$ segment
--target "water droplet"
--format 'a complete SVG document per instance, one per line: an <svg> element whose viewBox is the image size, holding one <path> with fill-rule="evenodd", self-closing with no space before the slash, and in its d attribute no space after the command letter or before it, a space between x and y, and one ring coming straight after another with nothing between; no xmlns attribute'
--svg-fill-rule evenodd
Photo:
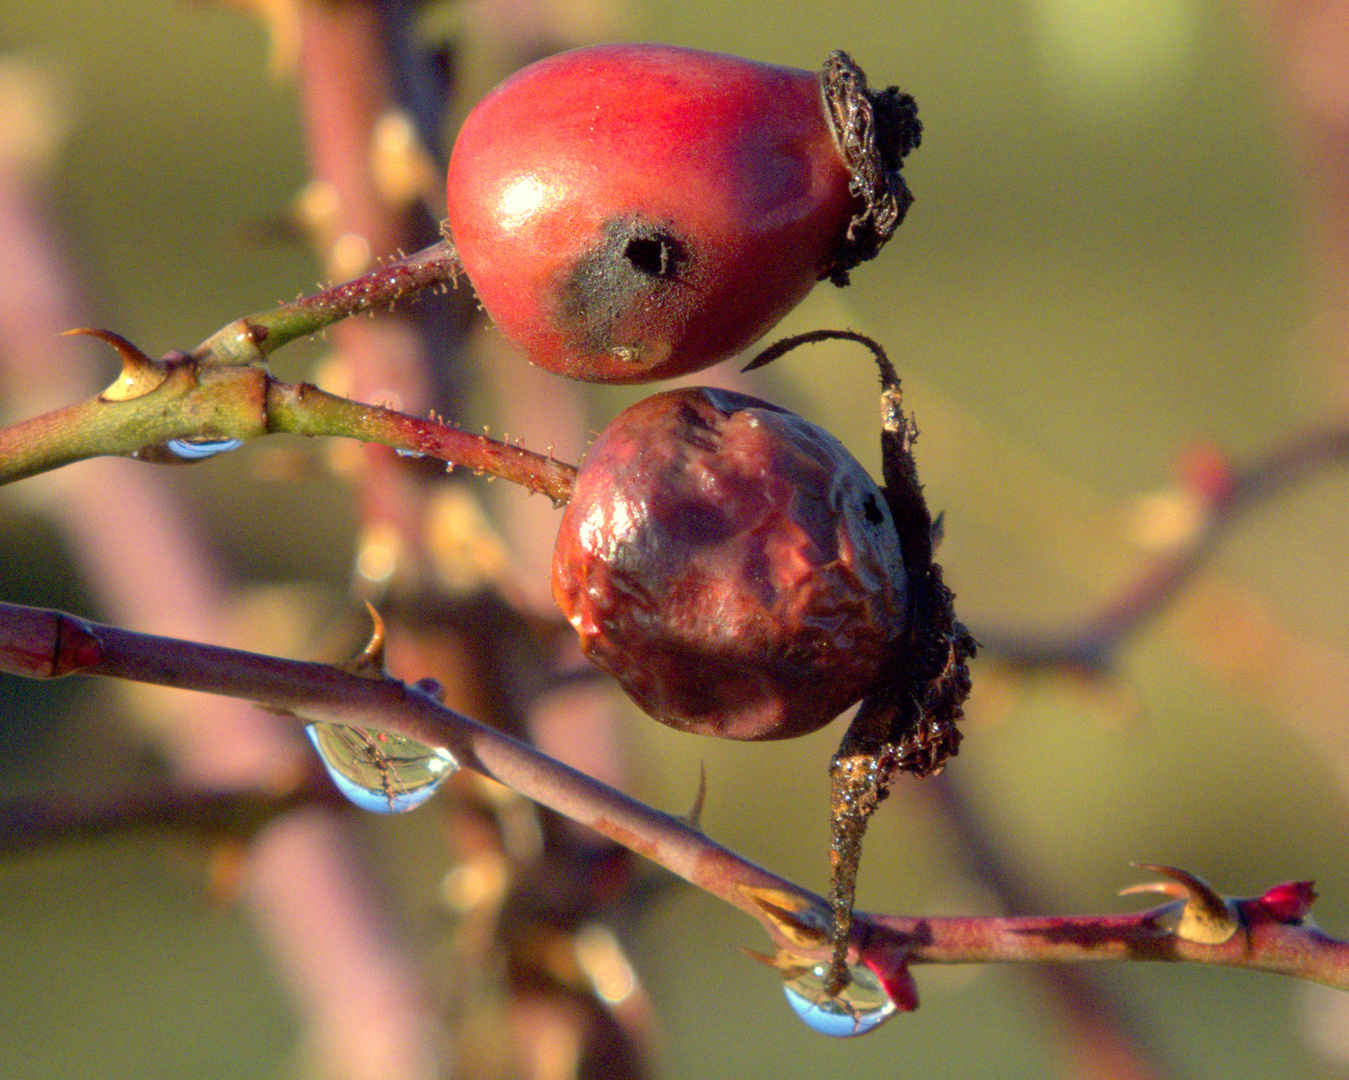
<svg viewBox="0 0 1349 1080"><path fill-rule="evenodd" d="M448 751L430 747L394 734L368 731L362 728L319 722L307 726L306 731L336 786L355 805L370 812L395 813L412 810L429 799L444 779L458 769L458 763Z"/></svg>
<svg viewBox="0 0 1349 1080"><path fill-rule="evenodd" d="M240 439L169 439L164 444L165 449L174 455L186 461L199 461L236 449L244 444Z"/></svg>
<svg viewBox="0 0 1349 1080"><path fill-rule="evenodd" d="M824 992L824 978L828 970L828 963L822 962L784 982L784 993L793 1010L806 1025L819 1033L835 1037L846 1037L864 1034L874 1029L897 1011L897 1006L888 996L874 973L862 965L848 966L851 982L837 996L831 997Z"/></svg>
<svg viewBox="0 0 1349 1080"><path fill-rule="evenodd" d="M414 450L402 448L395 448L396 455L402 458L410 458L417 459L424 458L426 455L422 452Z"/></svg>

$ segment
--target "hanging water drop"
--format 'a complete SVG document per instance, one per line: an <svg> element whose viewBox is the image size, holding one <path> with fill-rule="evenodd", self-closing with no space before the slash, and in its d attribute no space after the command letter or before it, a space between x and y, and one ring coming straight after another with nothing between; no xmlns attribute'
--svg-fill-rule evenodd
<svg viewBox="0 0 1349 1080"><path fill-rule="evenodd" d="M379 813L396 813L412 810L428 800L446 777L458 770L458 762L447 750L432 747L389 733L367 731L361 728L318 722L307 726L306 731L336 786L355 805L367 811Z"/></svg>
<svg viewBox="0 0 1349 1080"><path fill-rule="evenodd" d="M180 438L167 440L164 444L166 451L185 461L192 462L203 460L233 450L243 445L242 440L230 438L220 439L195 439Z"/></svg>
<svg viewBox="0 0 1349 1080"><path fill-rule="evenodd" d="M847 1037L865 1034L878 1026L897 1011L897 1006L886 993L876 975L863 965L849 965L850 982L836 997L827 995L824 989L829 963L821 962L784 982L784 993L793 1010L806 1025L819 1033L835 1037Z"/></svg>
<svg viewBox="0 0 1349 1080"><path fill-rule="evenodd" d="M394 448L398 457L403 458L420 459L426 457L425 453L416 450L401 448Z"/></svg>

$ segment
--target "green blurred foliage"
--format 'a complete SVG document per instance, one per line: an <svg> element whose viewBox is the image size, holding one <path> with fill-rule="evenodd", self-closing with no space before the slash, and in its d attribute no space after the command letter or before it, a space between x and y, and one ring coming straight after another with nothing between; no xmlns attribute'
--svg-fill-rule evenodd
<svg viewBox="0 0 1349 1080"><path fill-rule="evenodd" d="M928 133L909 170L918 200L897 241L842 294L822 286L782 330L835 325L867 330L891 348L924 434L918 453L931 500L948 512L943 558L967 616L981 624L1050 629L1089 609L1140 563L1128 535L1130 498L1168 484L1178 451L1211 440L1247 457L1326 408L1340 373L1307 344L1308 283L1293 168L1260 54L1234 8L1190 0L1029 0L993 3L707 4L645 0L629 6L629 34L813 68L834 47L848 47L878 82L898 81L918 97ZM1167 620L1123 654L1117 698L1051 679L1008 689L982 668L957 780L1058 910L1109 910L1133 860L1179 864L1238 894L1290 877L1316 877L1323 925L1349 931L1349 817L1326 763L1273 709L1201 663L1184 629ZM281 212L306 177L293 89L265 77L265 36L238 11L146 0L87 0L54 18L50 2L11 0L0 11L0 45L50 64L68 85L78 121L52 196L74 241L99 318L151 351L190 345L230 318L309 288L315 272L305 251L250 243L250 227ZM294 1024L242 916L203 905L195 852L161 841L118 841L1 864L0 1074L10 1077L288 1076ZM755 926L709 899L684 891L654 914L633 947L667 1026L666 1076L1046 1077L1060 1068L1058 1019L1025 969L918 971L923 1008L862 1041L830 1043L795 1024L769 974L741 957L738 945L762 946ZM825 768L836 730L787 745L722 746L632 719L644 799L676 811L689 803L703 762L711 784L704 824L712 836L801 882L822 887L826 874ZM1101 970L1179 1077L1337 1076L1309 1047L1299 1020L1305 987L1252 973L1138 966ZM176 477L206 516L217 546L246 581L317 579L340 588L349 554L345 499L338 484L264 485L241 453ZM1263 597L1276 617L1337 649L1349 646L1343 538L1349 495L1336 479L1263 511L1218 553L1212 574ZM875 822L860 883L861 906L899 912L990 911L931 809L901 790ZM3 756L19 776L77 789L139 766L134 749L88 733L115 720L118 706L89 691L1 684L8 717L71 709L82 749L40 736L8 737ZM782 360L754 386L837 431L871 468L877 466L875 392L867 358L844 346L819 347ZM83 609L79 588L20 499L0 495L0 563L6 598ZM595 391L596 427L635 391ZM391 820L371 830L394 847L412 824ZM278 365L293 376L317 353L297 348ZM322 513L335 527L286 529Z"/></svg>

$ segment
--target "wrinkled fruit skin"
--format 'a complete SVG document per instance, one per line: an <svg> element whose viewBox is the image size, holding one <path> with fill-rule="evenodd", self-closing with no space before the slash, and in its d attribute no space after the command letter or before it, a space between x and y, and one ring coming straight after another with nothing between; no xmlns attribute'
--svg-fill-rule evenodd
<svg viewBox="0 0 1349 1080"><path fill-rule="evenodd" d="M503 82L474 108L460 131L448 166L448 229L480 301L501 332L543 368L587 382L634 383L682 375L731 356L759 338L799 302L828 268L853 214L850 178L828 123L818 74L684 48L626 43L574 50L536 63Z"/></svg>
<svg viewBox="0 0 1349 1080"><path fill-rule="evenodd" d="M553 565L553 597L576 630L589 659L613 675L642 709L658 720L683 730L742 740L791 738L820 728L875 687L891 645L905 628L906 577L890 512L875 483L834 437L792 413L745 395L710 389L681 389L650 397L622 413L599 436L584 461L562 520Z"/></svg>

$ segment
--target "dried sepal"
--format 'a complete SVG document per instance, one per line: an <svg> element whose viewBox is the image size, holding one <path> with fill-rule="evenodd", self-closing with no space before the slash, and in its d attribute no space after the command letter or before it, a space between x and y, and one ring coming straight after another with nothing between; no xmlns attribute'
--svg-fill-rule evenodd
<svg viewBox="0 0 1349 1080"><path fill-rule="evenodd" d="M848 284L848 272L862 262L874 257L897 229L914 199L901 174L903 157L920 145L922 129L913 97L893 87L881 92L869 90L865 75L848 54L838 49L826 61L821 78L831 126L850 174L850 191L862 205L849 222L846 244L841 246L826 274L837 285Z"/></svg>
<svg viewBox="0 0 1349 1080"><path fill-rule="evenodd" d="M972 685L967 663L976 653L977 643L955 616L952 591L944 584L941 568L934 560L934 543L940 532L925 502L912 452L918 429L903 410L899 379L883 349L874 341L850 334L870 347L880 368L884 495L896 526L903 561L910 578L905 632L893 642L879 688L864 700L831 763L832 959L826 983L830 993L838 993L847 983L846 963L852 925L852 911L862 840L868 820L899 775L934 776L959 749L963 705Z"/></svg>

